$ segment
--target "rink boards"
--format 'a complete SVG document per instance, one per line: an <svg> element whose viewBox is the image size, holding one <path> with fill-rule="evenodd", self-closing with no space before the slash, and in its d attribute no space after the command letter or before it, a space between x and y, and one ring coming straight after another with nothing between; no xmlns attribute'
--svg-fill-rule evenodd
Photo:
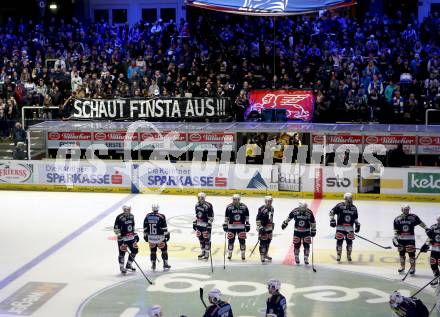
<svg viewBox="0 0 440 317"><path fill-rule="evenodd" d="M342 193L351 192L359 199L374 199L440 202L440 168L385 168L381 170L372 166L347 167L339 168L334 166L286 164L264 165L224 164L208 163L172 163L167 161L130 162L96 161L47 160L46 161L0 161L0 189L19 190L69 191L90 192L124 192L141 193L194 194L202 190L212 195L228 195L235 193L252 196L270 194L277 197L294 197L340 199Z"/></svg>

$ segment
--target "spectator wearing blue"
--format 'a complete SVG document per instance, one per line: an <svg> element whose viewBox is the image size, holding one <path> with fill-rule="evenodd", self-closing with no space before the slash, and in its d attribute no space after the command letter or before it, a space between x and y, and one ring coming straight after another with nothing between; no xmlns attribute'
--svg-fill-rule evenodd
<svg viewBox="0 0 440 317"><path fill-rule="evenodd" d="M399 90L397 90L396 92L395 90L394 97L392 102L392 106L394 111L394 119L396 123L400 123L403 118L403 117L405 110L405 101L403 97L401 95Z"/></svg>
<svg viewBox="0 0 440 317"><path fill-rule="evenodd" d="M374 35L370 35L370 36L367 42L366 43L366 48L368 52L374 54L374 56L376 56L378 52L379 48L379 42L376 40Z"/></svg>
<svg viewBox="0 0 440 317"><path fill-rule="evenodd" d="M130 81L135 74L137 75L140 71L140 69L137 65L135 60L132 60L129 67L128 66L127 77Z"/></svg>
<svg viewBox="0 0 440 317"><path fill-rule="evenodd" d="M417 78L419 78L422 72L423 62L420 57L420 55L419 53L415 53L413 58L410 64L411 69L411 73Z"/></svg>
<svg viewBox="0 0 440 317"><path fill-rule="evenodd" d="M402 34L402 39L403 39L406 46L409 47L413 47L417 40L418 39L416 30L414 28L412 24L408 24L406 29L405 30Z"/></svg>
<svg viewBox="0 0 440 317"><path fill-rule="evenodd" d="M372 59L370 59L364 71L366 76L367 76L372 79L373 77L373 75L377 75L379 74L379 70L378 67L374 64L374 60Z"/></svg>
<svg viewBox="0 0 440 317"><path fill-rule="evenodd" d="M374 74L373 77L372 81L369 84L368 89L368 93L371 93L371 90L374 89L375 89L378 94L381 95L383 94L384 90L382 81L380 80L379 79L378 75Z"/></svg>

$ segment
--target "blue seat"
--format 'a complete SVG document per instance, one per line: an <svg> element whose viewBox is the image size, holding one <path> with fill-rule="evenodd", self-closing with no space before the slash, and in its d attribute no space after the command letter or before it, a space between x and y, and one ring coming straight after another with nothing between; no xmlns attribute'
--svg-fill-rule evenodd
<svg viewBox="0 0 440 317"><path fill-rule="evenodd" d="M287 120L287 109L275 109L275 121L278 122L286 122Z"/></svg>
<svg viewBox="0 0 440 317"><path fill-rule="evenodd" d="M265 122L274 122L275 120L275 109L263 109L262 112L262 121Z"/></svg>

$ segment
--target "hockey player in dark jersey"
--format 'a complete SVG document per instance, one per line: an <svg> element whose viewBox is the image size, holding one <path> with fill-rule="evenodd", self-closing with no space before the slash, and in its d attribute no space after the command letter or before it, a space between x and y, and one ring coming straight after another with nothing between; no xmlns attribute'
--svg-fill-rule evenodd
<svg viewBox="0 0 440 317"><path fill-rule="evenodd" d="M250 230L249 215L249 211L246 205L240 202L241 198L239 194L234 194L232 198L233 202L226 207L225 216L225 220L223 226L223 230L227 232L228 244L228 259L231 260L236 236L238 236L238 240L240 245L241 255L242 260L245 261L246 245L246 240L247 234Z"/></svg>
<svg viewBox="0 0 440 317"><path fill-rule="evenodd" d="M210 304L211 304L206 310L203 316L204 317L233 317L233 314L232 309L230 304L226 302L221 300L221 294L220 290L216 289L212 289L208 294L208 299Z"/></svg>
<svg viewBox="0 0 440 317"><path fill-rule="evenodd" d="M401 208L402 214L395 218L393 223L395 235L393 241L394 246L398 248L400 258L400 262L401 268L397 271L402 274L405 270L406 254L407 252L409 256L410 268L409 274L415 274L416 264L415 254L416 252L415 233L414 228L418 225L425 229L428 232L429 229L426 226L420 219L417 215L410 213L410 205L403 205Z"/></svg>
<svg viewBox="0 0 440 317"><path fill-rule="evenodd" d="M167 243L170 238L170 234L168 231L166 219L165 215L159 213L159 205L153 203L152 208L152 212L147 214L144 220L143 229L144 227L144 240L149 243L150 251L150 259L152 263L152 270L156 270L157 251L158 247L161 251L161 255L163 262L163 267L164 271L168 270L172 267L168 264L168 260Z"/></svg>
<svg viewBox="0 0 440 317"><path fill-rule="evenodd" d="M198 237L200 244L201 249L201 253L198 257L200 261L200 259L208 260L211 246L211 236L212 224L214 220L214 214L212 204L206 201L206 197L205 193L201 192L198 195L198 201L195 207L195 212L196 218L193 222L193 228L196 232L196 236Z"/></svg>
<svg viewBox="0 0 440 317"><path fill-rule="evenodd" d="M354 233L358 233L360 230L360 224L358 220L358 212L356 207L353 203L352 193L344 193L344 202L338 203L330 212L330 226L336 229L335 239L337 240L336 246L337 254L337 261L340 263L341 259L344 239L346 242L347 259L350 263L352 260L351 256L353 247L353 240L356 238Z"/></svg>
<svg viewBox="0 0 440 317"><path fill-rule="evenodd" d="M405 297L401 295L398 291L394 291L390 296L389 303L392 310L395 316L404 317L429 317L429 312L427 308L420 299L412 297Z"/></svg>
<svg viewBox="0 0 440 317"><path fill-rule="evenodd" d="M293 238L294 250L295 262L298 266L300 263L299 255L301 246L302 243L304 249L304 262L307 266L309 263L310 245L312 241L312 237L316 236L316 223L315 218L312 211L307 208L307 204L304 202L299 202L299 206L291 211L287 219L283 221L282 228L284 230L292 219L295 221L294 226L294 234Z"/></svg>
<svg viewBox="0 0 440 317"><path fill-rule="evenodd" d="M266 316L277 317L285 317L286 315L287 304L286 299L280 292L281 284L279 280L275 279L270 279L267 284L268 286L268 290L270 295L267 301Z"/></svg>
<svg viewBox="0 0 440 317"><path fill-rule="evenodd" d="M435 278L440 276L439 264L440 266L440 217L437 218L437 223L431 226L427 232L428 238L425 244L421 247L421 252L427 252L431 246L430 262L431 268ZM433 280L431 283L432 286L436 286L438 283L438 279Z"/></svg>
<svg viewBox="0 0 440 317"><path fill-rule="evenodd" d="M122 206L123 213L119 214L116 218L114 225L114 232L117 236L117 240L119 253L118 260L121 273L126 274L128 270L134 271L136 270L132 264L138 251L138 244L139 238L135 231L135 224L134 217L131 213L131 207L127 206ZM126 264L124 268L125 254L129 248L130 253Z"/></svg>
<svg viewBox="0 0 440 317"><path fill-rule="evenodd" d="M260 244L259 248L261 263L271 262L272 258L268 254L273 232L274 227L273 218L274 213L274 209L272 205L273 199L271 196L265 196L265 204L260 207L257 214L256 221L257 230L259 235Z"/></svg>

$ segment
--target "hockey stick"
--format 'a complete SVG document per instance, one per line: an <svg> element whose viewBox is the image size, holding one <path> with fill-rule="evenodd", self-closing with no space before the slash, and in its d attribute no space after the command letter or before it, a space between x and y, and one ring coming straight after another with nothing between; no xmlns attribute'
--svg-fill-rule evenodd
<svg viewBox="0 0 440 317"><path fill-rule="evenodd" d="M435 308L437 303L434 303L434 304L430 311L429 310L429 314L428 317L431 316L431 315Z"/></svg>
<svg viewBox="0 0 440 317"><path fill-rule="evenodd" d="M223 255L224 261L224 265L223 267L225 271L225 266L226 260L225 262L226 256L226 233L225 231L224 246L224 250Z"/></svg>
<svg viewBox="0 0 440 317"><path fill-rule="evenodd" d="M381 248L386 249L392 249L392 247L390 246L384 246L376 243L359 235L355 233L354 234L355 236L359 238L375 245Z"/></svg>
<svg viewBox="0 0 440 317"><path fill-rule="evenodd" d="M415 259L413 264L412 264L410 268L407 272L402 280L402 282L405 281L405 280L407 277L409 273L415 266L418 258L421 253L421 251L419 251Z"/></svg>
<svg viewBox="0 0 440 317"><path fill-rule="evenodd" d="M200 295L200 299L205 308L206 310L207 308L207 306L203 298L203 292L204 292L203 288L200 288L199 291Z"/></svg>
<svg viewBox="0 0 440 317"><path fill-rule="evenodd" d="M250 256L248 257L251 258L256 248L260 242L260 239L258 239L258 240L251 252Z"/></svg>
<svg viewBox="0 0 440 317"><path fill-rule="evenodd" d="M150 285L153 285L154 284L146 275L137 262L134 257L131 256L131 252L128 252L127 250L127 252L142 274Z"/></svg>
<svg viewBox="0 0 440 317"><path fill-rule="evenodd" d="M210 262L211 268L211 272L214 273L213 264L212 255L211 246L209 250Z"/></svg>
<svg viewBox="0 0 440 317"><path fill-rule="evenodd" d="M317 271L314 265L314 245L313 236L312 239L312 251L311 249L312 253L312 269L315 274Z"/></svg>
<svg viewBox="0 0 440 317"><path fill-rule="evenodd" d="M437 297L438 296L440 291L440 284L437 283L437 285L436 289L434 293ZM428 317L431 316L432 313L437 305L437 301L433 306L429 312L429 313Z"/></svg>
<svg viewBox="0 0 440 317"><path fill-rule="evenodd" d="M411 298L416 296L417 295L422 291L434 281L437 279L439 279L439 276L436 276L416 292L412 295L410 296Z"/></svg>

